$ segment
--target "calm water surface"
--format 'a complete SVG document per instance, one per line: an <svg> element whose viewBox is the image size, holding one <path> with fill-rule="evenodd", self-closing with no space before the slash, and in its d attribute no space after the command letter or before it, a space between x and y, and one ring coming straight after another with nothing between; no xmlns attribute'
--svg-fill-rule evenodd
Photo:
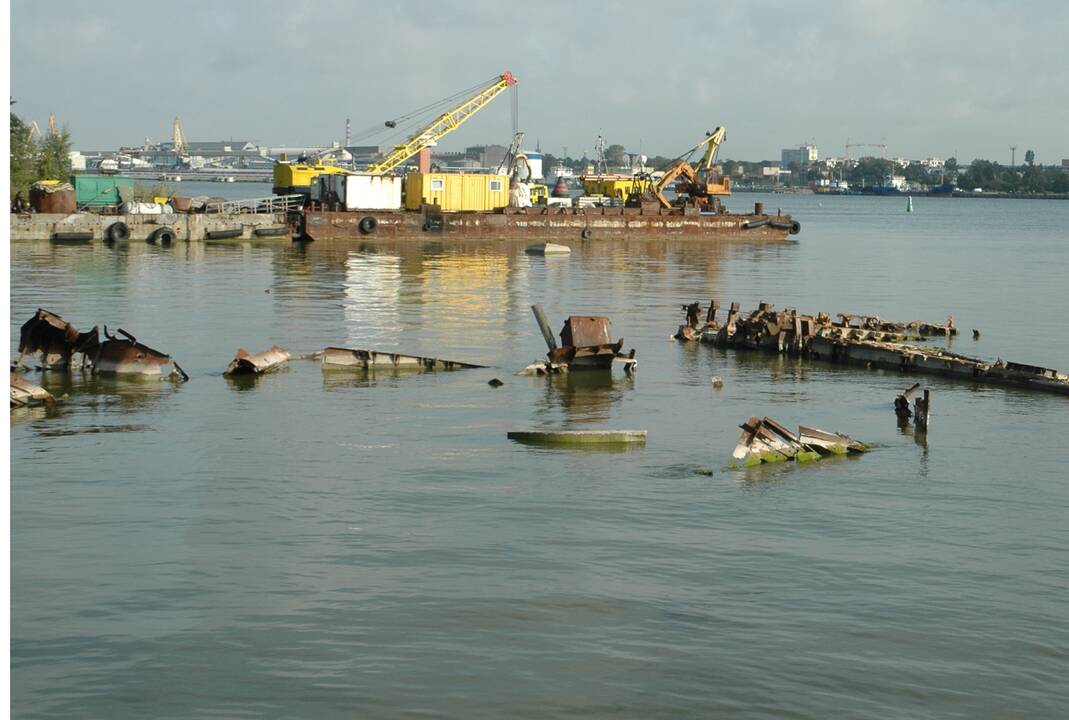
<svg viewBox="0 0 1069 720"><path fill-rule="evenodd" d="M902 199L738 195L731 204L741 210L757 199L797 214L804 232L787 243L715 245L670 241L577 244L570 258L528 258L520 245L412 246L283 243L107 247L12 245L12 332L41 305L81 326L122 326L150 345L172 353L193 378L183 385L29 375L68 400L55 411L12 412L12 714L21 718L398 717L1056 718L1069 713L1069 485L1065 468L1069 399L932 379L934 418L926 439L897 428L890 401L912 378L674 343L680 304L694 300L872 313L899 320L953 318L966 332L952 347L962 352L1069 369L1065 322L1069 202L918 199L910 216ZM542 302L556 330L567 314L606 314L640 360L637 376L528 378L512 374L546 351L528 305ZM274 342L300 353L332 344L388 349L480 362L490 369L420 375L324 373L310 360L254 382L232 383L220 375L238 345L257 352ZM867 456L800 467L727 468L739 424L751 414L847 432L876 446ZM511 444L508 428L648 428L648 446L624 452L561 451Z"/></svg>

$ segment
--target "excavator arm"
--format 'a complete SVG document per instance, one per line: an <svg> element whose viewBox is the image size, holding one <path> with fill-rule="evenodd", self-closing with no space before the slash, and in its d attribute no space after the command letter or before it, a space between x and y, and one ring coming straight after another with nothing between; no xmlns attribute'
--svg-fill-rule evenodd
<svg viewBox="0 0 1069 720"><path fill-rule="evenodd" d="M710 195L723 195L730 194L730 187L726 179L718 183L708 183L707 173L713 168L717 151L727 134L723 127L718 127L687 153L683 159L678 160L666 170L663 176L651 189L652 193L665 209L673 207L664 194L664 190L680 179L684 180L680 184L689 195L700 202L705 202ZM704 145L705 150L702 158L695 169L686 158Z"/></svg>
<svg viewBox="0 0 1069 720"><path fill-rule="evenodd" d="M683 176L692 183L696 181L697 175L687 160L679 160L667 170L658 182L652 186L651 191L662 207L667 209L672 207L671 202L665 196L663 191L679 178Z"/></svg>
<svg viewBox="0 0 1069 720"><path fill-rule="evenodd" d="M395 146L394 150L380 162L371 164L365 169L369 174L381 175L391 171L425 148L433 145L442 137L456 129L471 116L484 107L502 92L518 82L510 72L505 72L485 87L459 105L444 113L431 124L411 136L405 143Z"/></svg>

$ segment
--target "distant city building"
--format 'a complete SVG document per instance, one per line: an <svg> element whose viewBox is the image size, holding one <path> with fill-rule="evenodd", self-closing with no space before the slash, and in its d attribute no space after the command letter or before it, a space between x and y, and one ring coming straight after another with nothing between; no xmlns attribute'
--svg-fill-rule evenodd
<svg viewBox="0 0 1069 720"><path fill-rule="evenodd" d="M481 167L491 169L496 169L503 161L508 151L507 147L500 145L489 145L482 148L478 158Z"/></svg>
<svg viewBox="0 0 1069 720"><path fill-rule="evenodd" d="M818 148L814 145L805 145L796 149L783 149L781 152L781 166L788 166L792 163L796 163L801 166L805 166L817 162L818 158Z"/></svg>
<svg viewBox="0 0 1069 720"><path fill-rule="evenodd" d="M1069 171L1069 159L1062 159L1061 162L1061 166L1063 170L1068 171Z"/></svg>
<svg viewBox="0 0 1069 720"><path fill-rule="evenodd" d="M354 167L362 169L376 161L385 155L391 149L378 145L372 145L368 146L348 146L344 148L351 156Z"/></svg>

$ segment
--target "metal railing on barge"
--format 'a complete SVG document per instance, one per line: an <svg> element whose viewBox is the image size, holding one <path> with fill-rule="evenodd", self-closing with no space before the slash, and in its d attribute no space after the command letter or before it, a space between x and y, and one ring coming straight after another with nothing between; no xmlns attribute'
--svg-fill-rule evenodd
<svg viewBox="0 0 1069 720"><path fill-rule="evenodd" d="M301 210L305 202L305 196L301 194L290 194L288 195L277 195L264 198L248 199L229 201L209 201L205 206L205 213L240 214L258 214L287 213Z"/></svg>

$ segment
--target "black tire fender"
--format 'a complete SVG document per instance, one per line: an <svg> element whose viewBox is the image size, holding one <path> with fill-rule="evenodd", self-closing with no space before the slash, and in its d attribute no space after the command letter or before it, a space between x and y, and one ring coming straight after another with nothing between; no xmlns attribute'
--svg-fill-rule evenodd
<svg viewBox="0 0 1069 720"><path fill-rule="evenodd" d="M592 231L588 226L581 231L581 235L582 239L590 239L593 235Z"/></svg>
<svg viewBox="0 0 1069 720"><path fill-rule="evenodd" d="M789 233L793 235L800 234L801 226L800 222L795 220L791 222Z"/></svg>
<svg viewBox="0 0 1069 720"><path fill-rule="evenodd" d="M175 231L167 227L161 227L152 232L148 239L149 243L159 243L160 245L167 246L171 245L177 238Z"/></svg>
<svg viewBox="0 0 1069 720"><path fill-rule="evenodd" d="M115 242L125 241L129 239L130 233L129 229L126 223L122 221L117 221L108 226L105 234L108 241Z"/></svg>
<svg viewBox="0 0 1069 720"><path fill-rule="evenodd" d="M365 235L373 233L377 229L378 221L372 216L365 216L359 221L358 228L361 233Z"/></svg>

